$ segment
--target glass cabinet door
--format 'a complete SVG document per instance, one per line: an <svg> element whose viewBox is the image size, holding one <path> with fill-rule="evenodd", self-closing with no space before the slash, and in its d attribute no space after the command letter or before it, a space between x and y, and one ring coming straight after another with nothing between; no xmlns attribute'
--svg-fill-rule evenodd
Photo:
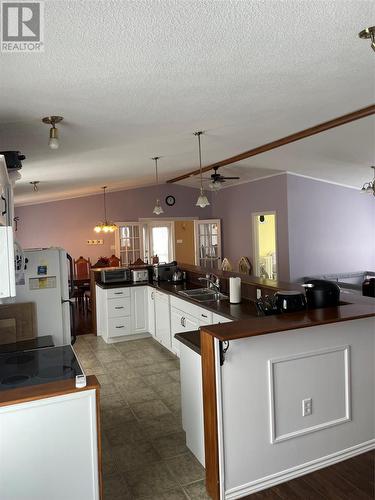
<svg viewBox="0 0 375 500"><path fill-rule="evenodd" d="M126 223L119 225L118 233L119 243L119 256L121 260L121 265L127 266L135 262L138 258L142 258L142 243L140 227L140 223Z"/></svg>
<svg viewBox="0 0 375 500"><path fill-rule="evenodd" d="M197 266L204 267L210 269L216 269L220 268L221 262L221 225L219 219L214 219L210 220L199 220L195 221L195 240L196 254L195 261Z"/></svg>

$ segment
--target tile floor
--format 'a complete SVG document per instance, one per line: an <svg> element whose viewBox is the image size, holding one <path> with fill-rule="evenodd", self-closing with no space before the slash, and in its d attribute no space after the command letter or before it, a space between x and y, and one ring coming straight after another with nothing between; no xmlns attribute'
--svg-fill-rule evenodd
<svg viewBox="0 0 375 500"><path fill-rule="evenodd" d="M101 386L104 500L150 499L169 500L208 500L204 485L204 469L185 445L185 434L181 425L180 385L179 378L179 360L151 338L124 342L108 345L99 337L92 335L80 335L74 347L87 375L96 374Z"/></svg>

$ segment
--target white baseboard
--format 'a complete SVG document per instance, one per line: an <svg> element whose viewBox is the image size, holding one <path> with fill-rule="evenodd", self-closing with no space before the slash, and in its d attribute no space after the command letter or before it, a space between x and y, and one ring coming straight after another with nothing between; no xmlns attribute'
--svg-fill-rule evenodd
<svg viewBox="0 0 375 500"><path fill-rule="evenodd" d="M229 490L225 491L225 500L231 500L238 499L251 494L274 486L296 478L320 469L351 458L355 456L366 452L375 449L375 439L371 440L320 458L262 478L256 480Z"/></svg>

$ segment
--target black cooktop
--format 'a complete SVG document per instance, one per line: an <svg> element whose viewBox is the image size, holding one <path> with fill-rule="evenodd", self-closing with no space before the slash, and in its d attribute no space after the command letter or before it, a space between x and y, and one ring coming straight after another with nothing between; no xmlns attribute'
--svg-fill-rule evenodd
<svg viewBox="0 0 375 500"><path fill-rule="evenodd" d="M43 384L60 380L75 378L75 376L83 374L72 347L68 346L64 346L52 347L28 351L0 354L0 391L19 387Z"/></svg>

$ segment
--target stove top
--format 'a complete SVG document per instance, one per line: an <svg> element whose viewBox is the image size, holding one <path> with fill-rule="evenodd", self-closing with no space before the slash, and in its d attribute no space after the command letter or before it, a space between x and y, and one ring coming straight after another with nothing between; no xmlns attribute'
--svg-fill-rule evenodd
<svg viewBox="0 0 375 500"><path fill-rule="evenodd" d="M72 347L68 346L64 346L52 347L15 353L0 354L0 391L14 388L42 384L55 381L73 378L77 375L83 374Z"/></svg>

